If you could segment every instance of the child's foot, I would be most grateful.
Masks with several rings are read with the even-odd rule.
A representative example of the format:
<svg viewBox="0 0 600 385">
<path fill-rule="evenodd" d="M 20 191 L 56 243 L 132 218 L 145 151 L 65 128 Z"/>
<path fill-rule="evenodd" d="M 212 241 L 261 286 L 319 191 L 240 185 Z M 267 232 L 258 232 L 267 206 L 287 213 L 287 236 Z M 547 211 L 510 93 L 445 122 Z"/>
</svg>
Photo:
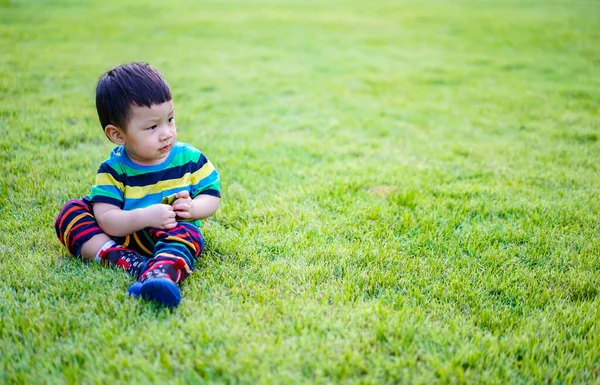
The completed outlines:
<svg viewBox="0 0 600 385">
<path fill-rule="evenodd" d="M 169 260 L 162 260 L 153 264 L 152 266 L 142 273 L 138 281 L 131 285 L 128 291 L 129 295 L 136 297 L 140 296 L 145 299 L 156 301 L 165 306 L 170 307 L 174 307 L 178 306 L 181 300 L 181 295 L 177 283 L 181 281 L 182 275 L 181 270 L 186 263 L 182 260 L 173 261 Z"/>
<path fill-rule="evenodd" d="M 141 288 L 143 284 L 141 282 L 137 281 L 136 281 L 129 287 L 128 291 L 128 295 L 135 297 L 139 297 L 141 294 Z"/>
<path fill-rule="evenodd" d="M 136 297 L 142 296 L 143 299 L 154 300 L 168 307 L 176 307 L 180 303 L 181 297 L 179 289 L 175 283 L 168 278 L 156 278 L 143 283 L 137 281 L 130 286 L 127 293 L 131 296 Z"/>
<path fill-rule="evenodd" d="M 168 278 L 157 278 L 145 282 L 141 287 L 141 295 L 144 299 L 156 301 L 165 306 L 170 307 L 174 307 L 178 306 L 181 300 L 181 295 L 178 286 L 173 281 Z"/>
</svg>

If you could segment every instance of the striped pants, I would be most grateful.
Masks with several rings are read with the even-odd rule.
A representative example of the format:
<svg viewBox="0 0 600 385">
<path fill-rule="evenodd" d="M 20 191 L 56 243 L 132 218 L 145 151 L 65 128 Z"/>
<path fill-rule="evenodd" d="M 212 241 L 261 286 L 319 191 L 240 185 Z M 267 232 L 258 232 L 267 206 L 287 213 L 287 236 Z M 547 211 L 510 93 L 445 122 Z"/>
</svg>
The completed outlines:
<svg viewBox="0 0 600 385">
<path fill-rule="evenodd" d="M 191 274 L 193 267 L 204 247 L 204 240 L 200 231 L 195 225 L 187 222 L 179 222 L 175 228 L 168 230 L 149 228 L 144 229 L 124 237 L 111 237 L 116 243 L 150 258 L 148 267 L 159 261 L 166 260 L 185 260 L 184 278 Z M 97 223 L 93 213 L 91 203 L 84 200 L 71 200 L 65 204 L 54 223 L 58 239 L 64 244 L 72 255 L 79 256 L 81 251 L 81 247 L 94 236 L 103 232 Z"/>
</svg>

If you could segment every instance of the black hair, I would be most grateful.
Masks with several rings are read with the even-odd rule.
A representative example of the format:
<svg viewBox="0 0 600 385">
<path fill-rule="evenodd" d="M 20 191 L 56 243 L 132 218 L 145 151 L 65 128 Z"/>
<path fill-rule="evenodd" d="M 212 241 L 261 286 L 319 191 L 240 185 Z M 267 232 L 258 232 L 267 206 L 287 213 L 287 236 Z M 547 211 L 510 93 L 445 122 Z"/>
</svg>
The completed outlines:
<svg viewBox="0 0 600 385">
<path fill-rule="evenodd" d="M 103 129 L 110 124 L 125 130 L 130 118 L 130 105 L 149 107 L 172 100 L 171 92 L 167 83 L 159 72 L 152 68 L 148 63 L 135 62 L 112 68 L 101 76 L 96 87 L 96 105 L 99 118 Z"/>
</svg>

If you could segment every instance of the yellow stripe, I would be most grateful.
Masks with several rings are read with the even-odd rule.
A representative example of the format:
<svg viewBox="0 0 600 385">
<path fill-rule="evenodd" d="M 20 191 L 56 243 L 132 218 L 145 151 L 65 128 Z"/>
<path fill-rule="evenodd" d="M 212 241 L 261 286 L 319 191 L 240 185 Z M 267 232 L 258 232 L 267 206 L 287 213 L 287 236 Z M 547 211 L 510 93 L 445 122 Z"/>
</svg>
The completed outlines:
<svg viewBox="0 0 600 385">
<path fill-rule="evenodd" d="M 144 246 L 140 240 L 137 234 L 138 233 L 134 233 L 133 235 L 138 246 L 145 252 L 149 255 L 152 255 L 152 252 L 150 251 L 145 247 Z"/>
<path fill-rule="evenodd" d="M 186 245 L 192 249 L 193 250 L 195 250 L 195 246 L 190 242 L 182 239 L 175 236 L 170 236 L 166 238 L 165 239 L 165 240 L 169 240 L 177 242 L 180 242 Z"/>
<path fill-rule="evenodd" d="M 63 234 L 63 235 L 66 240 L 67 235 L 69 234 L 70 230 L 74 225 L 77 222 L 83 217 L 88 216 L 93 218 L 93 216 L 89 213 L 82 213 L 73 219 L 69 224 Z"/>
<path fill-rule="evenodd" d="M 131 236 L 130 238 L 130 235 L 127 235 L 125 239 L 125 242 L 123 243 L 123 247 L 128 247 L 130 240 Z"/>
<path fill-rule="evenodd" d="M 126 191 L 125 198 L 130 198 L 139 199 L 151 194 L 155 194 L 160 193 L 165 190 L 168 190 L 176 188 L 184 188 L 190 185 L 190 173 L 185 173 L 181 178 L 161 181 L 153 185 L 143 186 L 128 186 Z"/>
<path fill-rule="evenodd" d="M 208 161 L 203 167 L 192 174 L 191 179 L 191 184 L 194 185 L 198 183 L 203 179 L 210 175 L 214 170 L 214 167 L 210 161 Z"/>
<path fill-rule="evenodd" d="M 100 173 L 96 175 L 96 184 L 97 186 L 106 185 L 110 185 L 115 186 L 121 190 L 122 192 L 124 189 L 124 185 L 120 182 L 115 179 L 114 178 L 111 174 L 107 173 Z"/>
</svg>

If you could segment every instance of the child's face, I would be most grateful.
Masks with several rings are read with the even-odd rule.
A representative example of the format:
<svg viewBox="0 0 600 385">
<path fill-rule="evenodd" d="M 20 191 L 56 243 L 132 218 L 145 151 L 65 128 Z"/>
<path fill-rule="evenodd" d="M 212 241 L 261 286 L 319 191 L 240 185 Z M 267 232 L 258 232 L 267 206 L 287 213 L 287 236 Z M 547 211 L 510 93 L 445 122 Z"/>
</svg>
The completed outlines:
<svg viewBox="0 0 600 385">
<path fill-rule="evenodd" d="M 158 164 L 167 158 L 176 140 L 177 135 L 174 117 L 174 105 L 172 100 L 154 106 L 153 104 L 151 108 L 131 105 L 131 117 L 126 129 L 123 133 L 123 144 L 130 159 L 136 163 L 142 165 L 153 165 Z"/>
</svg>

